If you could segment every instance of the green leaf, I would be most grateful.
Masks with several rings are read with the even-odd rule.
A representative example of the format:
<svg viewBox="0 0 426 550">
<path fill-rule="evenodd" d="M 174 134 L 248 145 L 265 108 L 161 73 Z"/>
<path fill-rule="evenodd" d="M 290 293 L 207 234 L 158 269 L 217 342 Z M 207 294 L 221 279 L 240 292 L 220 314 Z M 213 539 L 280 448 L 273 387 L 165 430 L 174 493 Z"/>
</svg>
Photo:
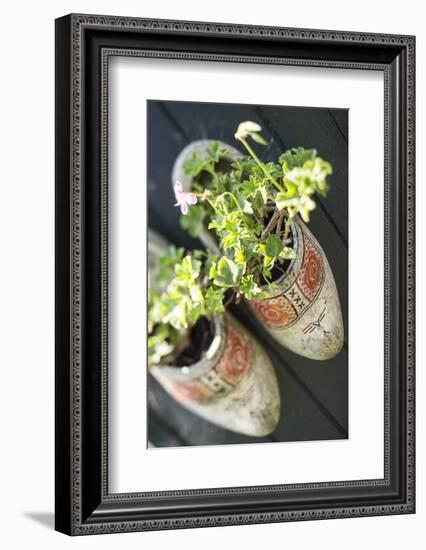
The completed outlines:
<svg viewBox="0 0 426 550">
<path fill-rule="evenodd" d="M 209 222 L 208 229 L 212 229 L 216 230 L 216 232 L 220 237 L 220 232 L 225 228 L 226 220 L 226 218 L 219 218 L 217 215 L 216 218 Z"/>
<path fill-rule="evenodd" d="M 178 330 L 187 327 L 186 305 L 185 301 L 181 300 L 177 301 L 176 299 L 174 300 L 170 297 L 166 297 L 169 298 L 165 300 L 165 304 L 169 312 L 164 315 L 163 320 L 164 323 L 169 323 Z"/>
<path fill-rule="evenodd" d="M 269 267 L 265 266 L 264 266 L 262 270 L 262 275 L 264 278 L 264 279 L 268 281 L 268 285 L 270 284 L 271 276 L 271 272 Z"/>
<path fill-rule="evenodd" d="M 240 247 L 236 247 L 234 252 L 234 256 L 235 262 L 239 265 L 244 266 L 246 259 L 244 252 Z"/>
<path fill-rule="evenodd" d="M 263 181 L 264 183 L 259 187 L 259 191 L 261 195 L 264 202 L 266 203 L 268 198 L 268 194 L 267 187 L 265 183 L 265 178 Z"/>
<path fill-rule="evenodd" d="M 307 206 L 300 206 L 299 209 L 299 211 L 303 220 L 305 223 L 309 223 L 310 219 L 310 217 L 309 210 L 305 207 Z"/>
<path fill-rule="evenodd" d="M 276 196 L 275 201 L 276 205 L 279 210 L 282 210 L 291 207 L 298 207 L 300 203 L 300 197 L 296 197 L 288 198 L 288 197 L 287 193 L 279 192 Z"/>
<path fill-rule="evenodd" d="M 204 300 L 203 294 L 201 289 L 199 285 L 195 284 L 190 286 L 189 289 L 191 300 L 196 304 L 202 304 Z"/>
<path fill-rule="evenodd" d="M 242 205 L 242 209 L 244 213 L 249 214 L 253 214 L 253 210 L 252 206 L 249 201 L 245 200 L 242 200 L 243 204 Z M 239 201 L 240 203 L 242 202 L 240 201 Z"/>
<path fill-rule="evenodd" d="M 171 279 L 173 277 L 175 265 L 181 261 L 183 257 L 184 253 L 184 248 L 177 248 L 173 245 L 171 245 L 163 252 L 159 258 L 158 263 L 158 270 L 156 278 L 156 281 L 160 283 L 168 283 Z"/>
<path fill-rule="evenodd" d="M 287 199 L 293 198 L 297 192 L 298 188 L 296 184 L 287 178 L 284 178 L 284 183 L 286 188 L 286 192 L 285 195 Z"/>
<path fill-rule="evenodd" d="M 201 267 L 201 261 L 194 259 L 191 255 L 187 255 L 180 264 L 176 264 L 175 268 L 175 272 L 177 281 L 187 284 L 189 284 L 196 280 L 199 276 Z"/>
<path fill-rule="evenodd" d="M 259 212 L 263 210 L 265 205 L 265 201 L 261 192 L 257 192 L 253 200 L 252 201 L 252 207 Z"/>
<path fill-rule="evenodd" d="M 240 285 L 240 290 L 243 295 L 249 300 L 253 299 L 258 298 L 263 294 L 261 289 L 256 283 L 253 278 L 252 274 L 242 278 Z"/>
<path fill-rule="evenodd" d="M 248 156 L 244 156 L 239 158 L 234 161 L 233 166 L 237 170 L 241 172 L 241 177 L 253 175 L 253 173 L 257 168 L 257 164 L 255 160 Z"/>
<path fill-rule="evenodd" d="M 209 269 L 208 275 L 209 279 L 214 280 L 217 274 L 217 262 L 213 262 L 215 263 L 212 263 Z"/>
<path fill-rule="evenodd" d="M 280 237 L 276 234 L 270 234 L 267 238 L 265 245 L 265 247 L 266 255 L 273 258 L 277 258 L 281 252 L 283 248 L 283 246 Z"/>
<path fill-rule="evenodd" d="M 309 222 L 310 218 L 310 211 L 314 210 L 316 206 L 316 203 L 309 196 L 306 196 L 302 197 L 301 202 L 298 208 L 303 220 L 307 223 Z"/>
<path fill-rule="evenodd" d="M 184 171 L 187 176 L 194 177 L 198 175 L 205 167 L 205 163 L 201 156 L 195 151 L 184 161 Z"/>
<path fill-rule="evenodd" d="M 217 265 L 217 272 L 214 278 L 214 283 L 218 286 L 228 288 L 232 287 L 237 286 L 243 272 L 243 268 L 228 258 L 222 257 L 219 261 Z"/>
<path fill-rule="evenodd" d="M 263 264 L 264 268 L 269 269 L 267 270 L 272 269 L 275 263 L 275 258 L 272 256 L 265 255 L 264 258 Z"/>
<path fill-rule="evenodd" d="M 284 246 L 282 250 L 279 255 L 280 258 L 287 259 L 293 259 L 296 257 L 296 253 L 295 250 L 289 247 Z"/>
<path fill-rule="evenodd" d="M 229 153 L 227 149 L 221 146 L 221 145 L 218 141 L 214 141 L 206 150 L 206 154 L 208 158 L 209 159 L 215 163 L 219 162 L 220 159 L 225 157 L 229 155 Z"/>
<path fill-rule="evenodd" d="M 201 316 L 204 315 L 205 311 L 204 306 L 203 304 L 198 303 L 196 304 L 191 304 L 189 308 L 187 310 L 187 314 L 188 324 L 190 325 L 194 325 Z"/>
<path fill-rule="evenodd" d="M 217 288 L 209 287 L 205 294 L 205 302 L 207 310 L 213 313 L 219 313 L 224 311 L 223 298 L 224 300 L 225 289 L 221 288 Z"/>
<path fill-rule="evenodd" d="M 218 260 L 218 256 L 213 254 L 209 251 L 207 253 L 207 258 L 203 266 L 203 273 L 208 275 L 208 277 L 212 279 L 214 278 L 214 273 L 212 277 L 209 273 L 215 271 Z"/>
<path fill-rule="evenodd" d="M 238 236 L 236 233 L 232 232 L 227 232 L 225 236 L 221 239 L 221 245 L 224 250 L 226 250 L 235 246 L 238 242 Z"/>
<path fill-rule="evenodd" d="M 275 257 L 273 256 L 269 256 L 267 253 L 266 248 L 266 244 L 258 244 L 256 247 L 256 251 L 259 256 L 263 258 L 263 265 L 266 270 L 268 270 L 273 267 L 275 261 Z"/>
<path fill-rule="evenodd" d="M 241 193 L 242 197 L 246 199 L 252 197 L 253 197 L 257 194 L 258 190 L 258 184 L 256 180 L 253 176 L 249 176 L 251 177 L 249 179 L 244 181 L 241 186 Z"/>
<path fill-rule="evenodd" d="M 263 145 L 267 145 L 267 142 L 260 134 L 256 133 L 250 133 L 250 137 L 256 142 Z"/>
<path fill-rule="evenodd" d="M 199 236 L 203 228 L 203 223 L 206 216 L 207 212 L 203 205 L 199 204 L 191 206 L 188 210 L 188 214 L 180 216 L 180 224 L 183 229 L 187 230 L 190 235 L 194 238 Z"/>
<path fill-rule="evenodd" d="M 266 245 L 264 244 L 258 244 L 256 247 L 256 252 L 261 256 L 265 256 L 266 254 Z"/>
<path fill-rule="evenodd" d="M 297 147 L 287 151 L 282 154 L 279 158 L 279 162 L 284 165 L 285 165 L 286 169 L 290 170 L 296 167 L 302 167 L 306 161 L 313 161 L 317 155 L 317 151 L 314 149 L 305 149 L 302 147 Z"/>
<path fill-rule="evenodd" d="M 148 336 L 148 360 L 149 364 L 158 364 L 173 351 L 175 344 L 179 338 L 179 333 L 174 328 L 169 325 L 160 324 L 156 326 L 155 331 Z"/>
</svg>

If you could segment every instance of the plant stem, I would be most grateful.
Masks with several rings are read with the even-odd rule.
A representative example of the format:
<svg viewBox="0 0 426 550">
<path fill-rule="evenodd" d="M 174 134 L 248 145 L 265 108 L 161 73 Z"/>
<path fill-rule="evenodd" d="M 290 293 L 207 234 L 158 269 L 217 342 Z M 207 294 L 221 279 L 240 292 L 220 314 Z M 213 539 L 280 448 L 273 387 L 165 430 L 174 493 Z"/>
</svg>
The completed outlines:
<svg viewBox="0 0 426 550">
<path fill-rule="evenodd" d="M 284 190 L 276 180 L 270 173 L 264 163 L 260 160 L 246 140 L 244 138 L 240 138 L 240 140 L 246 148 L 252 157 L 258 164 L 267 177 L 280 192 L 284 192 Z"/>
<path fill-rule="evenodd" d="M 256 220 L 259 224 L 263 224 L 263 218 L 261 218 L 257 215 L 256 211 L 253 210 L 253 215 Z"/>
<path fill-rule="evenodd" d="M 221 217 L 223 217 L 224 214 L 218 210 L 214 204 L 207 198 L 206 200 L 216 213 L 218 215 Z"/>
<path fill-rule="evenodd" d="M 280 211 L 276 208 L 271 218 L 266 227 L 263 231 L 261 235 L 261 240 L 264 240 L 270 233 L 273 229 L 277 223 L 280 215 Z"/>
<path fill-rule="evenodd" d="M 224 191 L 221 196 L 229 195 L 234 201 L 241 214 L 244 214 L 243 210 L 242 210 L 240 205 L 234 194 L 228 191 Z"/>
<path fill-rule="evenodd" d="M 283 241 L 287 241 L 288 239 L 289 232 L 291 223 L 291 220 L 289 216 L 287 216 L 285 223 L 284 234 Z"/>
<path fill-rule="evenodd" d="M 286 212 L 281 212 L 281 214 L 278 220 L 278 222 L 276 228 L 276 234 L 279 235 L 281 234 L 282 229 L 282 225 L 285 213 Z"/>
</svg>

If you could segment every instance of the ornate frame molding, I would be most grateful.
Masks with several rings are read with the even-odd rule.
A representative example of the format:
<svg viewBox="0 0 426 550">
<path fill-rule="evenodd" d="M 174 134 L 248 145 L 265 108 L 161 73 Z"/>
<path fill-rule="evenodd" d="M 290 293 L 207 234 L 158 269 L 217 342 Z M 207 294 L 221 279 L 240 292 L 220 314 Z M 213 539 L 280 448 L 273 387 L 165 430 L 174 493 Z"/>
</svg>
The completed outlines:
<svg viewBox="0 0 426 550">
<path fill-rule="evenodd" d="M 414 512 L 414 264 L 415 78 L 415 37 L 329 31 L 84 15 L 71 15 L 57 20 L 57 165 L 56 182 L 57 204 L 57 350 L 56 366 L 57 386 L 57 480 L 57 529 L 75 535 L 161 529 L 378 515 Z M 340 482 L 146 493 L 108 494 L 107 453 L 108 354 L 107 350 L 108 280 L 107 271 L 108 119 L 108 61 L 111 56 L 121 56 L 294 65 L 383 71 L 385 80 L 385 454 L 385 475 L 383 480 L 344 481 Z M 170 513 L 155 514 L 139 505 L 142 501 L 168 497 L 171 507 L 173 498 L 238 497 L 241 503 L 251 495 L 284 495 L 306 494 L 306 508 L 298 511 L 283 501 L 282 509 L 268 510 L 266 505 L 252 506 L 248 513 L 192 513 L 173 518 Z M 324 57 L 255 55 L 251 53 L 208 53 L 164 48 L 120 46 L 121 36 L 146 41 L 155 36 L 182 37 L 229 37 L 250 49 L 256 41 L 271 45 L 299 44 L 304 52 L 323 45 Z M 98 261 L 99 305 L 99 388 L 88 387 L 85 375 L 88 340 L 85 326 L 89 248 L 88 231 L 94 231 L 93 218 L 97 220 L 100 245 Z M 89 217 L 86 210 L 87 180 L 87 127 L 91 123 L 100 137 L 99 160 L 99 190 L 99 214 Z M 364 498 L 364 504 L 344 505 L 316 506 L 308 496 L 322 490 L 337 496 L 341 492 L 392 488 L 392 496 L 384 496 L 381 504 L 371 504 Z M 87 443 L 84 429 L 88 413 L 85 407 L 86 396 L 97 389 L 101 395 L 96 420 L 99 447 L 89 465 L 85 464 L 93 450 Z M 392 291 L 399 287 L 404 310 L 398 334 L 406 339 L 395 347 L 390 339 L 395 296 Z M 92 83 L 86 71 L 96 65 L 98 71 L 100 118 L 94 123 L 87 122 L 96 99 L 90 98 Z M 393 371 L 396 360 L 402 362 L 403 384 L 396 389 Z M 403 442 L 405 451 L 395 472 L 395 438 Z M 357 61 L 360 45 L 369 45 L 375 54 Z M 397 211 L 404 217 L 398 235 L 390 228 Z M 97 31 L 111 30 L 116 39 L 97 39 Z M 405 119 L 397 126 L 395 108 L 403 118 L 405 105 Z M 395 394 L 402 398 L 401 407 L 395 407 Z M 394 409 L 405 413 L 403 418 L 395 418 Z M 88 483 L 88 472 L 97 478 Z M 346 60 L 340 52 L 350 52 Z M 64 215 L 70 224 L 61 221 Z M 68 390 L 69 399 L 62 399 Z"/>
</svg>

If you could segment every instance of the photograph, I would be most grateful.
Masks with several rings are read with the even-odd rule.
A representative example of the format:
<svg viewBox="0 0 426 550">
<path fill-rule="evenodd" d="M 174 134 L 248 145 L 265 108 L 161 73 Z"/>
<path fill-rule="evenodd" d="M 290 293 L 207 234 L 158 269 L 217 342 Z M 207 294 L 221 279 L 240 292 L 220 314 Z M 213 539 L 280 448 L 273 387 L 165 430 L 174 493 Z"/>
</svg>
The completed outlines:
<svg viewBox="0 0 426 550">
<path fill-rule="evenodd" d="M 147 195 L 148 217 L 147 239 L 148 291 L 147 326 L 147 444 L 149 448 L 348 439 L 348 144 L 349 108 L 195 102 L 148 99 L 147 104 Z"/>
</svg>

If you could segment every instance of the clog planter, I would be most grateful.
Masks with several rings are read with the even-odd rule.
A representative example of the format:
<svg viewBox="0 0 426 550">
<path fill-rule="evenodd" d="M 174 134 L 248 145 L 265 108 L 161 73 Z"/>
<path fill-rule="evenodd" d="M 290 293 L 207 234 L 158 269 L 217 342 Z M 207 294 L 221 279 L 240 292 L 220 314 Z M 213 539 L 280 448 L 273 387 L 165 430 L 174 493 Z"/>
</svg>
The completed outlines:
<svg viewBox="0 0 426 550">
<path fill-rule="evenodd" d="M 236 432 L 252 436 L 264 436 L 274 431 L 280 416 L 280 398 L 278 384 L 273 368 L 267 355 L 253 337 L 235 320 L 229 314 L 215 316 L 215 336 L 204 358 L 191 366 L 179 367 L 166 365 L 151 368 L 151 373 L 170 395 L 185 407 L 211 423 Z"/>
<path fill-rule="evenodd" d="M 311 359 L 321 360 L 330 359 L 339 353 L 343 345 L 344 337 L 343 321 L 339 299 L 333 275 L 326 256 L 318 242 L 302 221 L 296 217 L 291 228 L 296 255 L 280 280 L 276 281 L 277 286 L 268 298 L 249 302 L 252 309 L 271 335 L 281 344 L 293 352 Z"/>
<path fill-rule="evenodd" d="M 280 418 L 280 396 L 278 384 L 272 365 L 267 355 L 252 335 L 228 313 L 213 316 L 214 333 L 211 343 L 200 360 L 189 366 L 162 365 L 158 366 L 150 366 L 150 373 L 173 398 L 188 409 L 206 420 L 229 430 L 252 436 L 263 436 L 273 432 Z M 161 256 L 168 247 L 168 242 L 149 228 L 148 235 L 148 261 L 151 288 L 161 293 L 165 290 L 164 286 L 155 282 Z"/>
<path fill-rule="evenodd" d="M 323 249 L 302 220 L 296 215 L 291 222 L 291 241 L 295 256 L 289 263 L 281 277 L 274 280 L 272 287 L 262 286 L 265 296 L 258 300 L 249 301 L 252 310 L 268 331 L 280 344 L 293 352 L 310 359 L 321 360 L 329 359 L 337 355 L 343 346 L 344 338 L 343 320 L 339 298 L 333 274 Z M 195 153 L 203 158 L 214 140 L 202 140 L 190 143 L 178 156 L 173 169 L 172 182 L 179 180 L 186 191 L 192 191 L 193 179 L 185 173 L 185 162 Z M 204 225 L 199 236 L 204 245 L 215 253 L 219 253 L 217 236 Z M 242 158 L 241 152 L 226 143 L 215 142 L 228 151 L 228 171 L 232 161 Z"/>
</svg>

